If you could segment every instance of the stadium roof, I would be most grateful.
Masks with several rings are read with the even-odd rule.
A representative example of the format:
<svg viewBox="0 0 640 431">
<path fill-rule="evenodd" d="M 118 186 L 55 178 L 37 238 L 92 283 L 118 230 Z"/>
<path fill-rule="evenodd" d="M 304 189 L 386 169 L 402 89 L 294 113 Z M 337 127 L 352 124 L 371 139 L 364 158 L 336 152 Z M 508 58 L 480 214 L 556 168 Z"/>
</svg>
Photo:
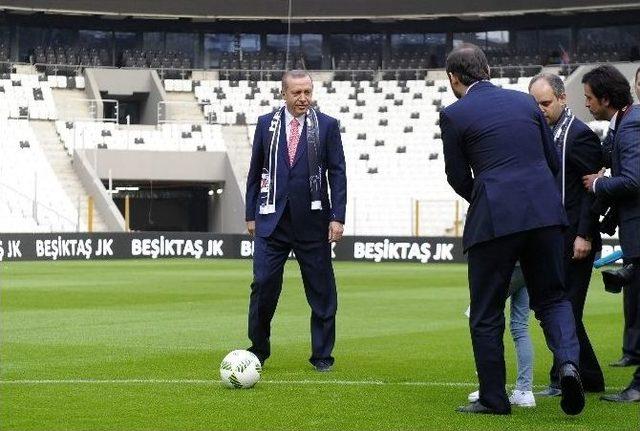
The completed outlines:
<svg viewBox="0 0 640 431">
<path fill-rule="evenodd" d="M 476 18 L 483 17 L 520 15 L 530 13 L 547 13 L 568 14 L 576 12 L 610 11 L 632 9 L 640 9 L 640 2 L 623 0 L 522 0 L 477 0 L 473 2 L 464 1 L 398 0 L 292 0 L 292 19 L 297 20 L 339 20 L 358 19 L 389 20 L 402 19 L 432 19 L 444 17 Z M 83 15 L 88 14 L 108 17 L 159 18 L 190 18 L 197 21 L 228 20 L 273 20 L 287 19 L 289 0 L 195 0 L 178 2 L 174 0 L 122 0 L 94 1 L 86 0 L 57 0 L 53 1 L 31 0 L 0 0 L 0 10 L 28 13 L 41 12 L 55 14 Z"/>
</svg>

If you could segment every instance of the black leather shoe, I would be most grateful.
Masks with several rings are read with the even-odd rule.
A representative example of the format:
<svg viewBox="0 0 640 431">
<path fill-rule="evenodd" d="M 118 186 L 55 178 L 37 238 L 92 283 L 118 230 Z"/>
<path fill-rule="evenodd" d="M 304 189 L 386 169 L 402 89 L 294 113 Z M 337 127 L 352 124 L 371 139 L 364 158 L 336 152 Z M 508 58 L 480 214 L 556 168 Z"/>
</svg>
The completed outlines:
<svg viewBox="0 0 640 431">
<path fill-rule="evenodd" d="M 631 366 L 640 365 L 640 360 L 635 359 L 630 357 L 626 355 L 624 355 L 617 361 L 609 364 L 609 366 L 614 367 L 626 367 Z"/>
<path fill-rule="evenodd" d="M 328 362 L 328 361 L 321 360 L 314 364 L 316 371 L 321 372 L 327 372 L 331 371 L 333 365 Z"/>
<path fill-rule="evenodd" d="M 506 411 L 502 412 L 487 407 L 480 403 L 480 401 L 476 401 L 465 406 L 461 406 L 456 408 L 457 413 L 458 412 L 464 413 L 481 414 L 507 415 L 511 413 L 510 411 Z"/>
<path fill-rule="evenodd" d="M 561 389 L 554 387 L 548 386 L 545 390 L 538 392 L 534 393 L 535 396 L 546 397 L 557 397 L 561 395 L 562 393 Z"/>
<path fill-rule="evenodd" d="M 584 409 L 585 403 L 585 396 L 579 374 L 575 366 L 571 363 L 567 362 L 561 366 L 559 373 L 561 390 L 561 400 L 560 404 L 563 411 L 569 415 L 577 415 Z"/>
<path fill-rule="evenodd" d="M 583 381 L 583 386 L 584 392 L 591 393 L 599 393 L 604 392 L 605 388 L 604 384 L 593 384 L 589 383 L 589 384 Z"/>
<path fill-rule="evenodd" d="M 616 394 L 601 395 L 601 400 L 613 402 L 624 403 L 636 402 L 640 402 L 640 390 L 632 388 L 628 388 Z"/>
</svg>

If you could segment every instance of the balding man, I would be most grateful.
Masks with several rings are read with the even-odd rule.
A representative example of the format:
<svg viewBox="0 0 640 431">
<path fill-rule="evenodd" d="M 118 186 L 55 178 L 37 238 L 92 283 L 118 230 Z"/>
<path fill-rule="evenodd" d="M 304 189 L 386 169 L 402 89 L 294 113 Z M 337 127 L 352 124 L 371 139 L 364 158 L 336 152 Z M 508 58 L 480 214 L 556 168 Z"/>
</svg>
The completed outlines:
<svg viewBox="0 0 640 431">
<path fill-rule="evenodd" d="M 275 112 L 259 117 L 255 132 L 246 193 L 246 219 L 248 231 L 254 238 L 253 279 L 250 298 L 248 334 L 252 344 L 249 349 L 264 363 L 271 353 L 270 337 L 271 323 L 282 287 L 284 265 L 292 250 L 299 264 L 307 300 L 311 308 L 311 364 L 319 371 L 329 371 L 335 362 L 332 353 L 335 340 L 335 318 L 337 306 L 337 294 L 331 258 L 331 243 L 341 240 L 345 217 L 347 188 L 345 162 L 338 121 L 312 108 L 313 81 L 307 72 L 294 70 L 284 74 L 282 81 L 282 95 L 286 105 Z M 331 200 L 327 194 L 330 188 Z"/>
<path fill-rule="evenodd" d="M 603 373 L 591 344 L 582 320 L 585 302 L 592 272 L 594 259 L 602 244 L 599 229 L 599 215 L 592 210 L 595 197 L 583 188 L 582 177 L 599 171 L 604 163 L 599 138 L 587 125 L 574 116 L 568 107 L 564 83 L 558 75 L 543 73 L 532 78 L 529 85 L 529 92 L 535 99 L 552 131 L 555 147 L 560 163 L 560 169 L 556 177 L 569 223 L 564 233 L 565 293 L 572 305 L 580 348 L 579 370 L 584 390 L 588 392 L 603 392 L 605 387 Z M 561 392 L 558 373 L 558 364 L 555 362 L 550 372 L 550 386 L 536 396 L 559 396 Z"/>
</svg>

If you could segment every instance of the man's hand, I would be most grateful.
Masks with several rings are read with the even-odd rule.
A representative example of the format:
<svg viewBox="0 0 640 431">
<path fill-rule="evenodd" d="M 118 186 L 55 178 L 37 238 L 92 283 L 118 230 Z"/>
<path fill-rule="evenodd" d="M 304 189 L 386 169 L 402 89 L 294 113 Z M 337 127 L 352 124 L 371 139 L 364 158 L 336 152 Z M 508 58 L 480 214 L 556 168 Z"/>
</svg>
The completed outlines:
<svg viewBox="0 0 640 431">
<path fill-rule="evenodd" d="M 582 177 L 584 187 L 585 187 L 587 191 L 592 192 L 594 192 L 593 186 L 595 179 L 600 178 L 604 176 L 605 168 L 604 168 L 597 172 L 599 173 L 586 175 Z"/>
<path fill-rule="evenodd" d="M 331 221 L 329 225 L 328 234 L 328 242 L 337 242 L 341 240 L 344 229 L 343 224 L 337 221 Z"/>
<path fill-rule="evenodd" d="M 247 228 L 249 235 L 253 237 L 255 234 L 255 221 L 247 221 Z"/>
<path fill-rule="evenodd" d="M 584 238 L 579 236 L 577 236 L 574 242 L 573 253 L 572 260 L 579 260 L 583 259 L 588 256 L 591 251 L 591 242 Z"/>
</svg>

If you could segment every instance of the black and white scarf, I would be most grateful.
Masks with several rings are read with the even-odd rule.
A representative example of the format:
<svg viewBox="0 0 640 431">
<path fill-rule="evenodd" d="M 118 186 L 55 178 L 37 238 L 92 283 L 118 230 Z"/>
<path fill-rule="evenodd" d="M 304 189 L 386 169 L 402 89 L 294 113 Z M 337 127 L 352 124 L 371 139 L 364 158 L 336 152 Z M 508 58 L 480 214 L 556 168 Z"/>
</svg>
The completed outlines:
<svg viewBox="0 0 640 431">
<path fill-rule="evenodd" d="M 569 107 L 565 107 L 563 112 L 557 122 L 554 126 L 552 131 L 557 153 L 561 163 L 561 185 L 562 201 L 564 205 L 565 197 L 566 166 L 566 148 L 568 131 L 575 118 Z"/>
<path fill-rule="evenodd" d="M 281 122 L 284 116 L 284 111 L 287 107 L 283 107 L 273 115 L 269 129 L 269 137 L 270 141 L 269 152 L 269 156 L 263 167 L 262 173 L 260 193 L 260 206 L 259 210 L 260 214 L 271 214 L 276 212 L 275 203 L 277 191 L 277 182 L 278 156 L 281 128 Z M 307 148 L 309 175 L 309 181 L 311 201 L 311 210 L 322 210 L 322 205 L 320 195 L 322 180 L 322 169 L 318 155 L 319 141 L 319 130 L 317 114 L 313 108 L 309 108 L 305 118 L 307 129 Z"/>
</svg>

